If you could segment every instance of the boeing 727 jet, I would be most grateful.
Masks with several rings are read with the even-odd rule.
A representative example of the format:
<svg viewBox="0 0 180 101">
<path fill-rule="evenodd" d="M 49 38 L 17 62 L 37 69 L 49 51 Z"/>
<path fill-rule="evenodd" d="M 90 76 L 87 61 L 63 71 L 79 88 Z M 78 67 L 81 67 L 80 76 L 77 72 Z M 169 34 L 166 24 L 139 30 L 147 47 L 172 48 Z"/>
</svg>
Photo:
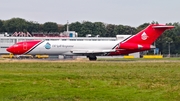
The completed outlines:
<svg viewBox="0 0 180 101">
<path fill-rule="evenodd" d="M 144 51 L 149 50 L 154 48 L 156 47 L 152 45 L 153 43 L 165 30 L 174 28 L 174 26 L 163 25 L 155 24 L 151 24 L 143 30 L 136 34 L 131 36 L 120 42 L 118 40 L 116 41 L 54 41 L 40 40 L 36 40 L 19 42 L 7 48 L 7 51 L 13 54 L 18 55 L 30 54 L 31 55 L 41 54 L 54 55 L 59 55 L 78 56 L 86 56 L 90 59 L 88 60 L 95 60 L 98 58 L 95 56 L 109 56 L 122 55 L 126 55 L 131 53 Z"/>
</svg>

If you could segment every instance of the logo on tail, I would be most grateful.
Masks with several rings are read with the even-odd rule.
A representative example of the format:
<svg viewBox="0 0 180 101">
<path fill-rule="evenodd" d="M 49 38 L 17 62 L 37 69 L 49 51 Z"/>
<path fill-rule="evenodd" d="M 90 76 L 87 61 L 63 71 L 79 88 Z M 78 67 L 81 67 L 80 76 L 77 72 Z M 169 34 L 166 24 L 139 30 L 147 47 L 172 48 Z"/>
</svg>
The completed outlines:
<svg viewBox="0 0 180 101">
<path fill-rule="evenodd" d="M 144 31 L 142 35 L 141 34 L 141 39 L 144 40 L 146 40 L 148 37 L 146 33 Z"/>
</svg>

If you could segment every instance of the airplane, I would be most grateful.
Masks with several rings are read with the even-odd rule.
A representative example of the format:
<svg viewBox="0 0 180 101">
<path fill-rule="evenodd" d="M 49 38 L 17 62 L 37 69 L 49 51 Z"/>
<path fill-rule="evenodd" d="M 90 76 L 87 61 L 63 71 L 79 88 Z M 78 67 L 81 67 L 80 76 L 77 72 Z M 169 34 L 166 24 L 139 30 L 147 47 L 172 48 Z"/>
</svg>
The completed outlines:
<svg viewBox="0 0 180 101">
<path fill-rule="evenodd" d="M 158 40 L 157 39 L 165 30 L 174 28 L 174 26 L 165 25 L 155 24 L 151 24 L 148 26 L 143 30 L 138 33 L 127 38 L 119 42 L 118 40 L 116 41 L 59 41 L 35 40 L 19 42 L 7 48 L 6 50 L 11 53 L 15 55 L 22 55 L 26 54 L 33 55 L 39 54 L 55 55 L 75 56 L 87 56 L 87 59 L 88 57 L 90 61 L 94 61 L 98 59 L 97 58 L 96 56 L 110 56 L 123 55 L 127 55 L 131 53 L 144 51 L 148 50 L 153 49 L 156 47 L 152 45 L 154 41 Z"/>
</svg>

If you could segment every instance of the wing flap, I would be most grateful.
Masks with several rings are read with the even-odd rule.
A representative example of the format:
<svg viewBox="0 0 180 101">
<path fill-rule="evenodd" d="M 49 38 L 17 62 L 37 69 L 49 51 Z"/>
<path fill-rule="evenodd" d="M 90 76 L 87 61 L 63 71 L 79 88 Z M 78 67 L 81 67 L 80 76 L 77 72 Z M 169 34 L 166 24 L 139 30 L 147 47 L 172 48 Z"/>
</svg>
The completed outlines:
<svg viewBox="0 0 180 101">
<path fill-rule="evenodd" d="M 89 54 L 92 53 L 90 54 L 96 53 L 94 54 L 99 53 L 106 53 L 115 52 L 117 50 L 114 49 L 112 50 L 71 50 L 71 53 L 78 54 Z"/>
</svg>

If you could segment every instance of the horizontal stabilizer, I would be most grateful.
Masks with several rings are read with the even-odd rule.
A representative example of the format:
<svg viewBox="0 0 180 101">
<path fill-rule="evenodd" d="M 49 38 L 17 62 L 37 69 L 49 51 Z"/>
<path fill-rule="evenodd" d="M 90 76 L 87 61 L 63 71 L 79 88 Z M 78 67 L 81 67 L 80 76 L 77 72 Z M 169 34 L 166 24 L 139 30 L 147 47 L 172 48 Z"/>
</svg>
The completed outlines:
<svg viewBox="0 0 180 101">
<path fill-rule="evenodd" d="M 174 26 L 167 26 L 169 25 L 165 26 L 167 25 L 164 25 L 160 26 L 153 26 L 153 28 L 158 29 L 162 28 L 169 29 L 174 28 Z"/>
</svg>

